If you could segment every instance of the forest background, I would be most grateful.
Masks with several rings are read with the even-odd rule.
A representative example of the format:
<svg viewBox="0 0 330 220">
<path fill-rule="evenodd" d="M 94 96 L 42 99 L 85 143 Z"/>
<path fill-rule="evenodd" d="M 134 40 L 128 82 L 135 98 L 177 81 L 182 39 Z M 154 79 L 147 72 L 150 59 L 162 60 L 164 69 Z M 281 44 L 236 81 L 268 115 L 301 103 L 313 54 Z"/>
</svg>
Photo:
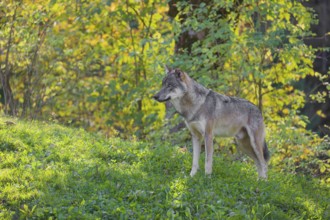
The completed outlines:
<svg viewBox="0 0 330 220">
<path fill-rule="evenodd" d="M 156 144 L 165 139 L 180 144 L 190 143 L 187 129 L 179 129 L 181 120 L 169 105 L 158 104 L 151 98 L 160 87 L 164 73 L 163 64 L 181 68 L 202 84 L 218 92 L 247 99 L 256 104 L 263 112 L 267 128 L 267 139 L 273 155 L 272 164 L 291 171 L 309 173 L 329 182 L 329 122 L 329 90 L 328 31 L 330 3 L 323 1 L 250 0 L 225 0 L 158 1 L 150 0 L 140 1 L 100 0 L 88 1 L 78 0 L 74 1 L 58 0 L 14 1 L 2 0 L 0 4 L 0 44 L 1 110 L 4 114 L 27 119 L 47 120 L 78 127 L 82 127 L 89 131 L 102 133 L 110 137 L 117 136 L 128 139 L 135 138 L 152 141 Z M 232 141 L 217 140 L 217 148 L 231 151 Z"/>
</svg>

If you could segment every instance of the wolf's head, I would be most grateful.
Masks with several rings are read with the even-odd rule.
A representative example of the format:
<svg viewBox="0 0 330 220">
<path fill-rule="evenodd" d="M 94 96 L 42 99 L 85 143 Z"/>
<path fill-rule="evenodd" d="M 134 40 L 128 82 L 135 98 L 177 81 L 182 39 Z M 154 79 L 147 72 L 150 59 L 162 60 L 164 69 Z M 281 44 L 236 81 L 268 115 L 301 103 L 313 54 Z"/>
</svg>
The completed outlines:
<svg viewBox="0 0 330 220">
<path fill-rule="evenodd" d="M 167 67 L 165 67 L 166 72 L 167 74 L 163 80 L 162 83 L 162 87 L 161 89 L 153 98 L 158 101 L 161 102 L 178 99 L 182 97 L 187 91 L 187 85 L 188 75 L 182 71 L 178 69 L 171 69 Z"/>
</svg>

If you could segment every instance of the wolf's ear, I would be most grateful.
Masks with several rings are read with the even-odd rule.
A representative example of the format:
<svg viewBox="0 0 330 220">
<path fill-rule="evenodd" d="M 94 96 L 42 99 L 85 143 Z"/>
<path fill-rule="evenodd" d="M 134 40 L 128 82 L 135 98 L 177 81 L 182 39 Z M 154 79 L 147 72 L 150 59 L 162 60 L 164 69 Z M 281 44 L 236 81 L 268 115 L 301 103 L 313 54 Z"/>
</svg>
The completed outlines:
<svg viewBox="0 0 330 220">
<path fill-rule="evenodd" d="M 178 69 L 177 70 L 176 68 L 175 73 L 178 79 L 180 79 L 182 81 L 186 80 L 185 79 L 185 73 L 182 71 Z"/>
<path fill-rule="evenodd" d="M 164 65 L 166 74 L 169 74 L 171 72 L 171 68 L 169 68 L 166 64 Z"/>
</svg>

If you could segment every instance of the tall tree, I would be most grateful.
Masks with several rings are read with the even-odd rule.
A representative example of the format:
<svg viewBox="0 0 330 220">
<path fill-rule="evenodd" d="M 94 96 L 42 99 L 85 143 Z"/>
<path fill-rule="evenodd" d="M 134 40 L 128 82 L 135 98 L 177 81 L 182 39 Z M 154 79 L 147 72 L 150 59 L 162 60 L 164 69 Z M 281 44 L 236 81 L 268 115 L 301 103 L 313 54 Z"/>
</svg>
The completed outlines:
<svg viewBox="0 0 330 220">
<path fill-rule="evenodd" d="M 330 24 L 330 14 L 329 16 L 330 5 L 330 1 L 304 1 L 303 4 L 307 7 L 313 8 L 319 20 L 317 23 L 312 25 L 311 30 L 316 35 L 304 39 L 305 43 L 317 49 L 313 67 L 316 72 L 321 74 L 317 76 L 309 76 L 301 82 L 299 86 L 303 88 L 306 94 L 317 94 L 311 97 L 306 97 L 307 101 L 305 106 L 302 111 L 305 114 L 309 117 L 311 121 L 308 127 L 322 135 L 330 135 L 330 127 L 328 126 L 330 123 L 330 77 L 329 72 L 330 62 L 329 58 L 330 54 L 328 50 L 330 46 Z"/>
</svg>

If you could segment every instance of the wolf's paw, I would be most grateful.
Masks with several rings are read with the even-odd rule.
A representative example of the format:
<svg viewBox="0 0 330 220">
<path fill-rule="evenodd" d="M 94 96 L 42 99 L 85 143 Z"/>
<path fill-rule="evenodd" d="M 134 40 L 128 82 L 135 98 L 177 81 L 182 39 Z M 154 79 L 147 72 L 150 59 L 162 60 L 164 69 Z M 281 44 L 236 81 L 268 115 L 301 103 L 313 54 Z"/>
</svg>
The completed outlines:
<svg viewBox="0 0 330 220">
<path fill-rule="evenodd" d="M 205 174 L 207 175 L 211 175 L 212 173 L 212 165 L 206 164 L 205 169 Z"/>
<path fill-rule="evenodd" d="M 197 173 L 197 169 L 192 169 L 190 173 L 191 178 L 192 177 Z"/>
<path fill-rule="evenodd" d="M 258 176 L 258 180 L 265 181 L 269 180 L 268 179 L 267 174 L 263 174 Z"/>
<path fill-rule="evenodd" d="M 211 175 L 212 174 L 212 170 L 205 170 L 205 175 Z"/>
</svg>

